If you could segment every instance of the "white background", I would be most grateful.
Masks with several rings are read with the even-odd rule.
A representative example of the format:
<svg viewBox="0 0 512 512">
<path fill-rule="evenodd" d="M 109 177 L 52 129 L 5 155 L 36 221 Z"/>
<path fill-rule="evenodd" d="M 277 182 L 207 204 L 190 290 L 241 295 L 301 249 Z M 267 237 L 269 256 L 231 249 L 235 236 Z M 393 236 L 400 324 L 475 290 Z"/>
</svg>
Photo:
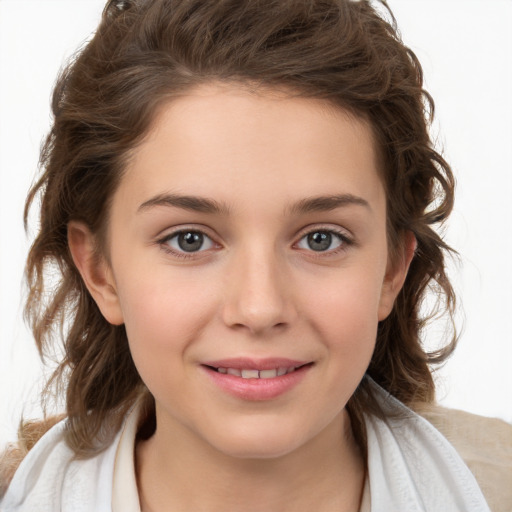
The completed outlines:
<svg viewBox="0 0 512 512">
<path fill-rule="evenodd" d="M 438 144 L 453 167 L 458 180 L 457 203 L 447 233 L 447 239 L 462 255 L 462 268 L 452 268 L 452 276 L 464 307 L 465 327 L 456 354 L 437 375 L 439 400 L 446 405 L 512 421 L 512 44 L 512 0 L 390 0 L 405 42 L 416 52 L 424 67 L 427 87 L 436 100 L 437 120 L 434 130 Z M 21 287 L 24 261 L 28 246 L 22 223 L 22 209 L 27 190 L 35 175 L 40 144 L 49 127 L 49 100 L 53 82 L 61 65 L 96 27 L 104 0 L 0 0 L 0 445 L 13 438 L 22 411 L 29 417 L 38 414 L 37 402 L 41 381 L 40 364 L 30 334 L 23 325 Z M 433 341 L 440 330 L 439 326 L 431 330 Z"/>
</svg>

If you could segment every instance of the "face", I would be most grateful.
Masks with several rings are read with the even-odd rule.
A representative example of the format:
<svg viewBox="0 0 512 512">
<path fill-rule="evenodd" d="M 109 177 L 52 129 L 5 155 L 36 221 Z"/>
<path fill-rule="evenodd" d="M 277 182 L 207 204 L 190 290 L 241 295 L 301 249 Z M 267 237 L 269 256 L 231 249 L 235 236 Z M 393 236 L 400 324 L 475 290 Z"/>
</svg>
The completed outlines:
<svg viewBox="0 0 512 512">
<path fill-rule="evenodd" d="M 229 455 L 240 457 L 273 457 L 292 452 L 346 421 L 345 405 L 365 373 L 374 348 L 378 321 L 388 315 L 403 276 L 389 265 L 386 232 L 386 200 L 369 127 L 365 123 L 319 100 L 294 98 L 273 92 L 253 94 L 240 88 L 213 85 L 199 88 L 161 108 L 150 134 L 136 150 L 112 202 L 109 235 L 108 293 L 93 292 L 106 318 L 113 323 L 124 323 L 136 368 L 156 400 L 158 430 L 181 434 Z"/>
</svg>

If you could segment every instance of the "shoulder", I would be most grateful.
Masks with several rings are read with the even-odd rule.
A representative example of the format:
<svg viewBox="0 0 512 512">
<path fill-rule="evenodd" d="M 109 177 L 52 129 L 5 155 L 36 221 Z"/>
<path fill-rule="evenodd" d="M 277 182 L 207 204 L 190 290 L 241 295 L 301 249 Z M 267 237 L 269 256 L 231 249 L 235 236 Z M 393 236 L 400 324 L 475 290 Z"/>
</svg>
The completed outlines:
<svg viewBox="0 0 512 512">
<path fill-rule="evenodd" d="M 453 445 L 427 420 L 403 404 L 375 383 L 372 383 L 373 393 L 381 409 L 381 415 L 366 415 L 367 445 L 367 463 L 371 501 L 379 504 L 379 510 L 442 510 L 446 512 L 490 512 L 489 507 L 477 481 Z"/>
<path fill-rule="evenodd" d="M 88 459 L 78 460 L 65 441 L 66 421 L 61 421 L 49 430 L 28 453 L 18 468 L 0 505 L 2 512 L 11 512 L 39 510 L 56 510 L 77 512 L 88 510 L 94 510 L 98 512 L 110 509 L 103 506 L 106 502 L 110 508 L 111 494 L 111 486 L 115 455 L 116 442 L 103 452 Z"/>
<path fill-rule="evenodd" d="M 33 421 L 21 421 L 18 432 L 18 438 L 17 442 L 9 444 L 0 451 L 0 499 L 4 496 L 14 474 L 21 463 L 40 438 L 55 425 L 65 417 L 62 414 L 57 416 L 51 416 L 41 420 Z"/>
<path fill-rule="evenodd" d="M 484 417 L 458 410 L 450 409 L 435 405 L 425 405 L 416 408 L 417 412 L 427 420 L 452 444 L 476 478 L 493 512 L 510 512 L 512 508 L 512 455 L 512 425 L 502 420 Z"/>
<path fill-rule="evenodd" d="M 2 501 L 2 510 L 15 510 L 27 501 L 31 501 L 33 495 L 39 496 L 42 481 L 47 481 L 58 485 L 58 474 L 62 472 L 73 455 L 63 442 L 65 422 L 63 421 L 54 426 L 40 438 L 38 442 L 29 450 L 25 450 L 19 444 L 11 449 L 6 456 L 10 457 L 13 466 L 19 465 Z"/>
</svg>

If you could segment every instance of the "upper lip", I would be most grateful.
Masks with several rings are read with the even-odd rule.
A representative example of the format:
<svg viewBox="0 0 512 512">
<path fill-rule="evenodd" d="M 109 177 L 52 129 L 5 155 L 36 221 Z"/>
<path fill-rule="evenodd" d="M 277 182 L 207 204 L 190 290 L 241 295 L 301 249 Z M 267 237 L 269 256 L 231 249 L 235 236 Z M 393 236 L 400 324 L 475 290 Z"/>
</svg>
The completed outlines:
<svg viewBox="0 0 512 512">
<path fill-rule="evenodd" d="M 218 368 L 230 368 L 242 370 L 242 369 L 267 370 L 286 367 L 286 368 L 302 366 L 311 362 L 312 361 L 298 360 L 278 357 L 266 358 L 257 358 L 239 357 L 237 358 L 231 358 L 207 361 L 203 362 L 202 365 Z"/>
</svg>

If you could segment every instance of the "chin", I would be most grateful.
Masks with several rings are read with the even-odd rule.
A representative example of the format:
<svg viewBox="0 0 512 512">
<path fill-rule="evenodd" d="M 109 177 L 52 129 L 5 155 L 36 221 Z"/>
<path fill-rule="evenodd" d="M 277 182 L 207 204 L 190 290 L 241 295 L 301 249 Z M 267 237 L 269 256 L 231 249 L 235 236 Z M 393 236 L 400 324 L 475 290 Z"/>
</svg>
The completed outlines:
<svg viewBox="0 0 512 512">
<path fill-rule="evenodd" d="M 229 430 L 223 430 L 214 440 L 211 436 L 208 441 L 215 449 L 227 456 L 239 459 L 274 459 L 282 457 L 294 452 L 307 442 L 308 436 L 297 427 L 293 428 L 276 428 L 275 422 L 265 428 L 261 426 L 253 426 Z"/>
<path fill-rule="evenodd" d="M 236 459 L 255 460 L 269 460 L 276 459 L 287 456 L 300 447 L 300 443 L 292 443 L 280 440 L 274 440 L 270 442 L 267 440 L 251 440 L 251 442 L 242 442 L 228 446 L 219 446 L 218 449 L 228 456 Z"/>
</svg>

